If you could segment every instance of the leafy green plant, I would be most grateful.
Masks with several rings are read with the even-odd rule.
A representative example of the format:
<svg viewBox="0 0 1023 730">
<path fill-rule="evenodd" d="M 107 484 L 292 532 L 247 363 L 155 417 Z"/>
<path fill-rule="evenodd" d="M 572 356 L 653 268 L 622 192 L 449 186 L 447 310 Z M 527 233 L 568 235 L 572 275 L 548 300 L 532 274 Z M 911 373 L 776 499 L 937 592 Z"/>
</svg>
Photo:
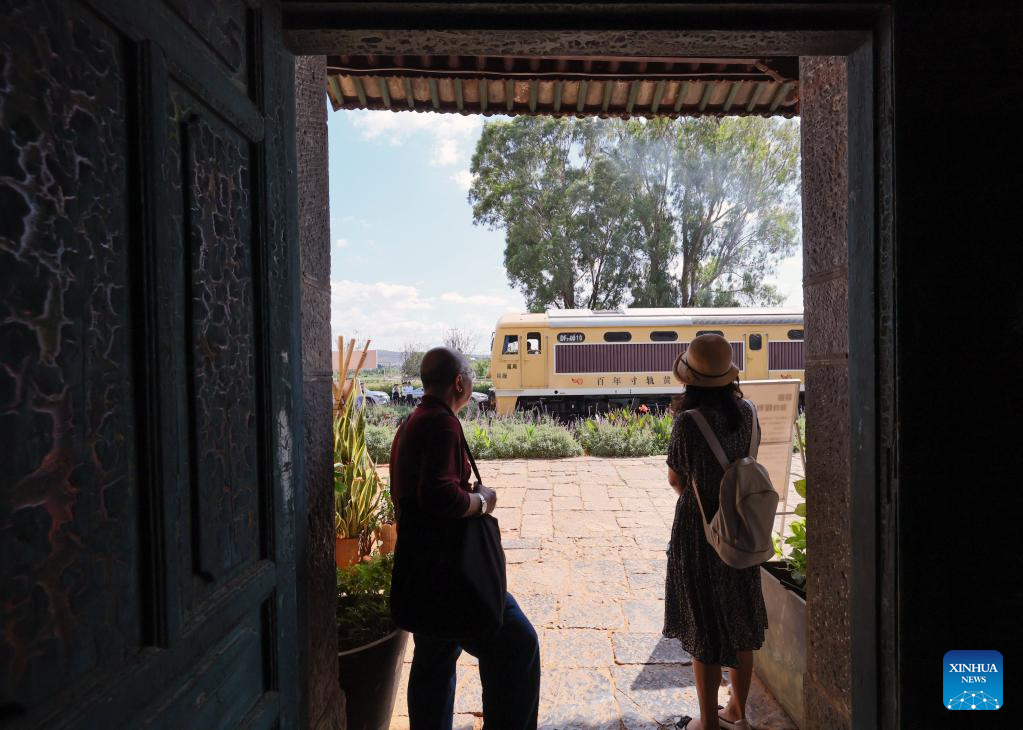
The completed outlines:
<svg viewBox="0 0 1023 730">
<path fill-rule="evenodd" d="M 368 553 L 370 534 L 374 526 L 382 484 L 367 450 L 366 441 L 366 426 L 363 408 L 355 405 L 355 398 L 348 398 L 340 410 L 334 422 L 334 466 L 335 524 L 338 537 L 346 538 L 358 538 L 363 549 L 362 554 Z"/>
<path fill-rule="evenodd" d="M 365 434 L 368 455 L 375 464 L 387 464 L 390 460 L 391 447 L 396 430 L 396 426 L 367 424 Z"/>
<path fill-rule="evenodd" d="M 805 500 L 806 498 L 806 479 L 802 478 L 794 482 L 794 487 L 798 495 Z M 794 510 L 795 514 L 800 517 L 805 518 L 806 516 L 806 506 L 805 501 L 797 505 Z"/>
<path fill-rule="evenodd" d="M 623 410 L 615 410 L 583 421 L 576 427 L 577 436 L 586 453 L 594 456 L 613 457 L 630 457 L 666 454 L 673 423 L 671 414 L 639 413 Z"/>
<path fill-rule="evenodd" d="M 412 406 L 397 404 L 390 404 L 392 405 L 372 406 L 364 410 L 364 416 L 368 426 L 389 426 L 396 427 L 401 420 L 411 413 L 414 407 Z M 377 460 L 379 464 L 381 460 Z"/>
<path fill-rule="evenodd" d="M 548 417 L 523 414 L 505 417 L 498 417 L 491 414 L 482 414 L 472 420 L 462 421 L 467 441 L 477 459 L 540 458 L 561 458 L 581 455 L 582 450 L 569 430 Z"/>
<path fill-rule="evenodd" d="M 789 523 L 789 528 L 792 534 L 783 542 L 791 548 L 788 554 L 784 559 L 794 582 L 802 587 L 805 583 L 806 577 L 806 526 L 805 517 Z"/>
<path fill-rule="evenodd" d="M 794 582 L 798 585 L 804 586 L 806 578 L 806 506 L 805 501 L 797 505 L 794 511 L 798 518 L 789 523 L 790 536 L 783 540 L 777 533 L 773 538 L 775 552 L 778 557 L 784 560 Z M 794 481 L 794 487 L 798 495 L 805 500 L 806 496 L 806 478 Z M 787 555 L 784 554 L 783 543 L 790 548 Z"/>
<path fill-rule="evenodd" d="M 379 524 L 393 524 L 395 521 L 395 509 L 391 493 L 389 486 L 386 486 L 382 489 L 378 511 L 378 520 Z"/>
<path fill-rule="evenodd" d="M 473 363 L 473 371 L 477 378 L 481 380 L 490 374 L 490 358 L 482 358 Z M 486 391 L 481 392 L 486 394 Z"/>
<path fill-rule="evenodd" d="M 384 637 L 396 628 L 390 616 L 389 600 L 393 562 L 393 554 L 377 554 L 369 560 L 343 569 L 337 569 L 337 610 L 336 614 L 339 649 L 343 651 L 367 644 Z"/>
</svg>

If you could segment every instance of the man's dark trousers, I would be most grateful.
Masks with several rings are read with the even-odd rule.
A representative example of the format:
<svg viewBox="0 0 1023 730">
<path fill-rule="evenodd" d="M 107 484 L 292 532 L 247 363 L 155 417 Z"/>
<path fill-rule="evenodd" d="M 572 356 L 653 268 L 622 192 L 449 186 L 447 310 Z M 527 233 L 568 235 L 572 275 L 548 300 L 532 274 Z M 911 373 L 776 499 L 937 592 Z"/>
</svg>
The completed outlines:
<svg viewBox="0 0 1023 730">
<path fill-rule="evenodd" d="M 494 637 L 481 641 L 460 641 L 430 637 L 419 634 L 414 635 L 414 654 L 408 686 L 408 707 L 411 730 L 452 730 L 456 680 L 456 663 L 462 649 L 478 659 L 483 695 L 483 711 L 486 730 L 535 730 L 537 723 L 540 677 L 540 654 L 536 632 L 512 596 L 508 593 L 505 606 L 503 626 Z M 472 622 L 472 616 L 466 616 L 466 622 Z"/>
</svg>

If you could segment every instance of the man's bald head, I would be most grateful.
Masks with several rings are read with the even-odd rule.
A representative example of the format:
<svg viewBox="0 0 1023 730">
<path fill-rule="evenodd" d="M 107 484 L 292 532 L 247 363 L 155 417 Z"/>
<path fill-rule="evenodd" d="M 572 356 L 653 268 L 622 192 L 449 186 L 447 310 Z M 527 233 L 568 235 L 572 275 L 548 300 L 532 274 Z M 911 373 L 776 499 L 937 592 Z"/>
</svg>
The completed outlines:
<svg viewBox="0 0 1023 730">
<path fill-rule="evenodd" d="M 464 355 L 446 347 L 438 347 L 430 350 L 424 355 L 421 366 L 421 374 L 424 390 L 438 394 L 453 386 L 456 378 L 461 373 L 465 379 L 471 378 L 471 371 L 468 361 Z"/>
</svg>

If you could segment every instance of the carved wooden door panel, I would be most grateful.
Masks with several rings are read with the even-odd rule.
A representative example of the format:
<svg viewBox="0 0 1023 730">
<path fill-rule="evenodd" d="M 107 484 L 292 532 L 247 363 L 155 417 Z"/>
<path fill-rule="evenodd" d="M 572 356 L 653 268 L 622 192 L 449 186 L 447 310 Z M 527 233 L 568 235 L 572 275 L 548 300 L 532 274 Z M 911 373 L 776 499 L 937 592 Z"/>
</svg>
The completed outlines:
<svg viewBox="0 0 1023 730">
<path fill-rule="evenodd" d="M 188 728 L 293 726 L 298 712 L 293 495 L 301 470 L 293 400 L 300 373 L 294 190 L 292 61 L 280 45 L 280 11 L 275 1 L 237 0 L 0 0 L 0 580 L 0 726 L 101 728 L 144 727 Z"/>
</svg>

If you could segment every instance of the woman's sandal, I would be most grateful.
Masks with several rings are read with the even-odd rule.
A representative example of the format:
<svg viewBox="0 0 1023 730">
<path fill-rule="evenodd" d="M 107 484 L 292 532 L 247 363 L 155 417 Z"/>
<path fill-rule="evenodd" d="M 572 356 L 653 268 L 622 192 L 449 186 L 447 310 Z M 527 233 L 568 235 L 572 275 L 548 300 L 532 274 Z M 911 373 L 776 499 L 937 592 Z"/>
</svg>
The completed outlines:
<svg viewBox="0 0 1023 730">
<path fill-rule="evenodd" d="M 742 719 L 734 721 L 723 718 L 719 715 L 718 717 L 720 729 L 725 730 L 752 730 L 752 727 L 746 719 Z M 725 708 L 720 704 L 717 709 L 720 711 Z"/>
<path fill-rule="evenodd" d="M 719 714 L 718 718 L 720 727 L 724 730 L 752 730 L 752 727 L 745 718 L 736 721 L 732 721 L 722 718 Z M 685 730 L 694 718 L 687 716 L 682 716 L 676 725 L 679 730 Z M 725 708 L 719 705 L 717 709 L 721 710 Z"/>
</svg>

